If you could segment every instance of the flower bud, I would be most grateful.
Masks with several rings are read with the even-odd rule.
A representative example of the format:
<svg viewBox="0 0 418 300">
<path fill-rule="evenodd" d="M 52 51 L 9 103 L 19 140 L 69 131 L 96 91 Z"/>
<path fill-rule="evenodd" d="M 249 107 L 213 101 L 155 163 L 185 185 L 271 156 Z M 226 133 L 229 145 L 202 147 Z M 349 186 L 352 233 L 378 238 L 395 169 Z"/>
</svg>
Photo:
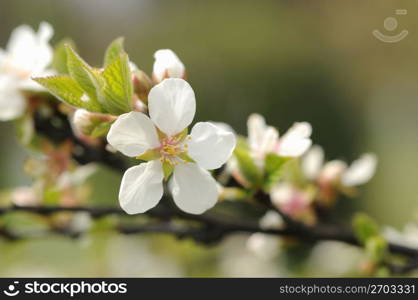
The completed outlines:
<svg viewBox="0 0 418 300">
<path fill-rule="evenodd" d="M 91 118 L 91 113 L 84 109 L 77 109 L 74 114 L 73 117 L 73 126 L 76 133 L 80 133 L 85 135 L 89 135 L 93 129 L 94 125 Z"/>
<path fill-rule="evenodd" d="M 84 109 L 77 109 L 74 114 L 72 120 L 73 129 L 77 136 L 90 136 L 97 127 L 103 123 L 108 123 L 113 121 L 117 117 L 110 115 L 90 112 Z"/>
<path fill-rule="evenodd" d="M 155 60 L 153 68 L 153 79 L 158 83 L 167 78 L 185 78 L 185 67 L 176 54 L 172 50 L 168 49 L 162 49 L 155 52 L 154 56 Z"/>
<path fill-rule="evenodd" d="M 138 69 L 137 69 L 133 71 L 132 72 L 132 80 L 133 84 L 134 92 L 141 101 L 146 104 L 148 100 L 148 94 L 153 85 L 152 81 L 146 73 Z"/>
</svg>

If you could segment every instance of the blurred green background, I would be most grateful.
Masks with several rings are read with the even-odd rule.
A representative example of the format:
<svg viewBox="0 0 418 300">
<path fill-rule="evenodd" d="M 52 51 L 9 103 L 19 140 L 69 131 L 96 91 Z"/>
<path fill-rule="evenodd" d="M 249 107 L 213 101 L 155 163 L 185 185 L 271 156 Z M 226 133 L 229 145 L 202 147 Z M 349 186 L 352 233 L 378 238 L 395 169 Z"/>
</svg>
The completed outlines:
<svg viewBox="0 0 418 300">
<path fill-rule="evenodd" d="M 361 197 L 346 203 L 340 203 L 340 214 L 345 217 L 357 210 L 365 210 L 382 223 L 401 226 L 416 214 L 418 191 L 418 84 L 418 3 L 414 1 L 378 1 L 239 1 L 85 0 L 37 1 L 1 0 L 0 5 L 0 46 L 4 47 L 13 28 L 23 23 L 37 27 L 40 21 L 46 20 L 55 27 L 54 43 L 67 36 L 74 39 L 81 54 L 91 65 L 100 65 L 105 47 L 116 37 L 125 36 L 127 50 L 132 60 L 144 71 L 151 72 L 154 51 L 161 48 L 172 48 L 186 65 L 189 79 L 197 95 L 197 119 L 228 122 L 240 133 L 246 133 L 246 119 L 251 112 L 259 112 L 283 132 L 295 121 L 310 121 L 314 127 L 313 141 L 325 147 L 327 158 L 352 160 L 365 151 L 375 152 L 380 159 L 376 177 L 361 190 Z M 248 254 L 243 246 L 247 236 L 234 237 L 215 247 L 204 248 L 187 241 L 178 242 L 169 237 L 125 237 L 114 234 L 96 234 L 80 240 L 55 238 L 9 243 L 0 240 L 0 276 L 276 276 L 294 274 L 280 260 L 274 265 Z M 0 187 L 5 188 L 27 183 L 29 179 L 22 174 L 21 166 L 26 154 L 16 143 L 12 124 L 0 123 Z M 302 275 L 341 275 L 346 271 L 334 270 L 318 257 L 328 245 L 320 245 L 310 254 L 308 267 Z M 119 176 L 104 171 L 96 198 L 116 204 Z M 375 29 L 393 35 L 406 28 L 410 34 L 403 40 L 394 44 L 380 42 L 370 33 Z M 347 252 L 351 259 L 359 256 L 353 249 L 344 247 L 341 251 L 324 251 L 336 259 Z M 398 20 L 398 28 L 393 32 L 384 31 L 383 20 L 391 16 Z M 396 16 L 395 9 L 408 9 L 408 15 Z"/>
</svg>

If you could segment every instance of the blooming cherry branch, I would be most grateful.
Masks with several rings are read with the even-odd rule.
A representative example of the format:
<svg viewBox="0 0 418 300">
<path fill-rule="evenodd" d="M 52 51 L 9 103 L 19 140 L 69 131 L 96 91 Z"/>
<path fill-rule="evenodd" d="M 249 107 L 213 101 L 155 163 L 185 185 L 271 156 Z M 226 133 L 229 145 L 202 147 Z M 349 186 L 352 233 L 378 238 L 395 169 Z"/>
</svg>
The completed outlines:
<svg viewBox="0 0 418 300">
<path fill-rule="evenodd" d="M 113 224 L 121 233 L 168 232 L 181 237 L 189 236 L 200 242 L 219 242 L 225 235 L 236 232 L 252 233 L 246 245 L 252 252 L 267 259 L 273 258 L 279 248 L 288 248 L 288 237 L 301 244 L 307 241 L 335 240 L 363 247 L 370 260 L 369 276 L 384 271 L 410 270 L 418 254 L 418 245 L 409 237 L 416 232 L 409 227 L 402 233 L 389 229 L 383 229 L 370 217 L 361 213 L 353 216 L 351 230 L 326 223 L 322 212 L 332 213 L 341 195 L 353 197 L 360 191 L 357 187 L 371 180 L 377 168 L 376 154 L 364 154 L 350 165 L 340 160 L 324 161 L 324 150 L 311 142 L 312 126 L 307 122 L 296 122 L 282 135 L 259 114 L 250 114 L 247 124 L 248 137 L 237 134 L 228 124 L 212 122 L 198 122 L 189 130 L 195 116 L 196 102 L 195 93 L 186 79 L 186 67 L 173 51 L 166 49 L 155 51 L 153 69 L 150 77 L 133 62 L 125 51 L 122 38 L 115 39 L 105 51 L 103 66 L 91 67 L 76 51 L 75 44 L 68 40 L 58 43 L 54 50 L 49 44 L 53 31 L 49 24 L 41 23 L 38 33 L 25 25 L 14 30 L 5 51 L 0 51 L 0 121 L 14 120 L 22 146 L 37 154 L 26 162 L 25 170 L 33 179 L 32 185 L 13 189 L 0 198 L 0 215 L 22 210 L 37 213 L 47 218 L 56 213 L 69 212 L 73 214 L 47 220 L 53 231 L 70 235 L 74 232 L 87 232 L 94 219 L 111 214 L 147 216 L 153 218 L 153 223 L 127 226 L 121 223 Z M 86 179 L 98 169 L 92 163 L 100 163 L 124 173 L 121 179 L 119 194 L 119 204 L 122 209 L 91 207 L 89 201 L 90 186 Z M 14 237 L 11 229 L 1 224 L 0 235 Z M 393 267 L 393 256 L 401 254 L 404 265 Z"/>
</svg>

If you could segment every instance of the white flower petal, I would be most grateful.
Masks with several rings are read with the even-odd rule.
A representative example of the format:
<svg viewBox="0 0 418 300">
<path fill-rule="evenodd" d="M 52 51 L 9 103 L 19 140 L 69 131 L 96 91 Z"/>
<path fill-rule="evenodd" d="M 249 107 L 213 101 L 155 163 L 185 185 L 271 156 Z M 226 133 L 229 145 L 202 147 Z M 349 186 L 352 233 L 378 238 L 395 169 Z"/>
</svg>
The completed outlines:
<svg viewBox="0 0 418 300">
<path fill-rule="evenodd" d="M 235 131 L 229 124 L 222 122 L 209 121 L 209 123 L 210 123 L 227 132 L 229 132 L 235 134 L 237 133 Z"/>
<path fill-rule="evenodd" d="M 123 210 L 130 214 L 142 213 L 156 206 L 160 200 L 163 194 L 163 174 L 161 162 L 158 159 L 150 162 L 141 164 L 130 168 L 126 171 L 122 179 L 119 195 L 120 204 Z"/>
<path fill-rule="evenodd" d="M 312 143 L 310 136 L 312 132 L 312 128 L 310 124 L 306 122 L 301 122 L 299 123 L 295 123 L 286 133 L 280 140 L 278 147 L 277 153 L 282 156 L 289 157 L 296 157 L 300 156 L 309 149 Z"/>
<path fill-rule="evenodd" d="M 188 154 L 193 159 L 202 167 L 209 170 L 212 169 L 216 169 L 220 167 L 230 158 L 235 147 L 236 142 L 235 135 L 220 128 L 208 122 L 198 122 L 193 128 L 190 135 L 191 139 L 188 143 Z"/>
<path fill-rule="evenodd" d="M 190 125 L 194 117 L 196 109 L 196 103 L 194 91 L 186 81 L 182 79 L 166 79 L 152 88 L 148 96 L 149 113 L 152 120 L 161 131 L 168 135 L 174 135 L 180 132 Z"/>
<path fill-rule="evenodd" d="M 134 157 L 142 154 L 148 150 L 159 146 L 159 141 L 157 132 L 152 122 L 145 114 L 138 112 L 130 112 L 125 114 L 120 115 L 116 121 L 112 125 L 107 136 L 108 143 L 119 151 L 128 156 Z"/>
<path fill-rule="evenodd" d="M 29 45 L 33 45 L 34 41 L 35 33 L 31 27 L 25 24 L 26 25 L 21 25 L 15 28 L 12 32 L 6 48 L 7 52 L 17 58 L 23 56 L 22 54 L 26 53 L 26 51 L 25 46 L 29 44 Z"/>
<path fill-rule="evenodd" d="M 165 77 L 174 78 L 183 78 L 185 74 L 185 68 L 183 64 L 178 57 L 172 50 L 168 49 L 162 49 L 155 52 L 154 56 L 155 60 L 153 68 L 153 74 L 155 78 L 158 82 L 162 81 Z"/>
<path fill-rule="evenodd" d="M 279 135 L 277 129 L 271 126 L 267 126 L 266 130 L 265 130 L 263 138 L 259 146 L 259 150 L 264 154 L 272 152 L 277 144 Z"/>
<path fill-rule="evenodd" d="M 383 235 L 388 241 L 402 245 L 406 247 L 414 248 L 418 248 L 418 225 L 415 221 L 415 223 L 407 223 L 404 227 L 402 231 L 400 231 L 396 229 L 391 227 L 387 227 L 383 228 L 382 233 Z"/>
<path fill-rule="evenodd" d="M 303 159 L 301 167 L 304 175 L 309 179 L 312 180 L 316 179 L 320 172 L 323 164 L 324 162 L 324 153 L 323 148 L 317 145 L 314 145 L 305 155 Z"/>
<path fill-rule="evenodd" d="M 24 97 L 17 87 L 14 80 L 6 76 L 0 76 L 0 121 L 7 121 L 15 119 L 23 115 L 26 108 L 26 101 Z"/>
<path fill-rule="evenodd" d="M 179 164 L 174 169 L 171 187 L 171 191 L 174 201 L 179 208 L 184 211 L 191 214 L 201 214 L 215 205 L 218 198 L 218 191 L 216 182 L 209 172 L 201 168 L 197 165 L 193 163 Z"/>
<path fill-rule="evenodd" d="M 369 181 L 374 175 L 377 164 L 377 159 L 376 155 L 372 154 L 364 154 L 358 159 L 354 161 L 344 174 L 341 181 L 343 185 L 348 186 L 354 186 L 363 184 Z"/>
<path fill-rule="evenodd" d="M 54 30 L 52 26 L 47 22 L 44 21 L 40 23 L 40 24 L 38 32 L 38 38 L 41 43 L 48 43 L 49 41 L 52 37 L 54 33 Z"/>
<path fill-rule="evenodd" d="M 252 114 L 248 119 L 247 123 L 248 133 L 248 141 L 253 157 L 257 159 L 263 159 L 266 154 L 273 151 L 278 141 L 279 134 L 276 128 L 271 126 L 267 126 L 265 120 L 261 115 L 257 114 Z"/>
<path fill-rule="evenodd" d="M 2 66 L 5 62 L 7 58 L 7 54 L 6 51 L 0 48 L 0 70 Z"/>
<path fill-rule="evenodd" d="M 255 150 L 259 148 L 259 146 L 264 138 L 264 134 L 266 129 L 266 123 L 264 117 L 258 114 L 255 114 L 255 113 L 250 115 L 247 122 L 248 140 L 250 148 Z"/>
<path fill-rule="evenodd" d="M 22 25 L 16 28 L 12 33 L 7 47 L 7 51 L 10 57 L 9 63 L 15 68 L 23 72 L 28 72 L 28 77 L 32 75 L 37 75 L 45 69 L 52 60 L 53 52 L 52 48 L 48 43 L 53 33 L 52 27 L 47 22 L 41 22 L 38 33 L 35 33 L 32 28 L 26 25 Z"/>
</svg>

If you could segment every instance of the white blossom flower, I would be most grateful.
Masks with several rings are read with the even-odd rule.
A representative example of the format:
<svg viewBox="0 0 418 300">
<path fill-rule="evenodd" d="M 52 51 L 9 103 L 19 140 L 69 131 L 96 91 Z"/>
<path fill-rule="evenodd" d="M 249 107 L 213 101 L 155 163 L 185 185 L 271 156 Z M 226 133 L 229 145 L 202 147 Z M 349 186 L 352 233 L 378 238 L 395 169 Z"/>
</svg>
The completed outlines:
<svg viewBox="0 0 418 300">
<path fill-rule="evenodd" d="M 228 160 L 232 153 L 236 142 L 233 134 L 207 122 L 200 122 L 194 125 L 189 136 L 185 132 L 195 116 L 195 95 L 190 85 L 184 79 L 166 79 L 151 89 L 148 99 L 150 118 L 141 112 L 132 112 L 121 115 L 111 127 L 107 137 L 109 144 L 127 156 L 136 157 L 151 155 L 149 162 L 132 167 L 126 171 L 123 177 L 119 194 L 119 200 L 122 208 L 129 214 L 142 213 L 157 205 L 163 194 L 163 180 L 171 170 L 173 174 L 170 186 L 174 201 L 179 208 L 188 213 L 200 214 L 215 205 L 218 197 L 217 183 L 207 170 L 219 168 Z"/>
<path fill-rule="evenodd" d="M 322 147 L 315 145 L 307 152 L 302 161 L 302 170 L 305 176 L 310 180 L 317 180 L 323 183 L 339 182 L 344 186 L 348 187 L 361 185 L 369 181 L 373 176 L 375 172 L 377 164 L 377 159 L 376 155 L 370 153 L 364 154 L 358 159 L 356 160 L 349 166 L 343 161 L 339 160 L 334 160 L 324 163 L 324 152 Z"/>
<path fill-rule="evenodd" d="M 312 131 L 311 125 L 306 122 L 295 123 L 283 136 L 279 138 L 279 133 L 276 128 L 266 125 L 265 119 L 260 114 L 252 114 L 248 119 L 247 125 L 248 129 L 248 141 L 251 153 L 251 154 L 258 164 L 258 165 L 262 165 L 265 155 L 269 153 L 275 153 L 278 155 L 286 157 L 299 157 L 310 147 L 312 142 L 310 138 Z"/>
<path fill-rule="evenodd" d="M 308 150 L 312 143 L 310 137 L 312 133 L 312 129 L 311 125 L 307 122 L 297 122 L 280 138 L 278 142 L 275 146 L 275 153 L 281 156 L 288 157 L 298 157 L 304 154 Z"/>
<path fill-rule="evenodd" d="M 176 54 L 172 50 L 168 49 L 161 49 L 156 51 L 154 55 L 155 60 L 153 68 L 153 76 L 156 81 L 160 82 L 166 78 L 185 78 L 185 67 Z"/>
<path fill-rule="evenodd" d="M 22 115 L 26 106 L 25 100 L 21 93 L 21 90 L 40 90 L 43 88 L 35 82 L 31 80 L 31 76 L 44 76 L 52 72 L 46 70 L 52 59 L 53 55 L 53 51 L 49 43 L 50 38 L 52 37 L 53 31 L 52 27 L 46 22 L 42 22 L 39 27 L 39 32 L 34 32 L 32 28 L 27 25 L 22 25 L 16 28 L 12 33 L 9 41 L 5 50 L 0 49 L 0 120 L 5 121 L 14 119 Z"/>
</svg>

